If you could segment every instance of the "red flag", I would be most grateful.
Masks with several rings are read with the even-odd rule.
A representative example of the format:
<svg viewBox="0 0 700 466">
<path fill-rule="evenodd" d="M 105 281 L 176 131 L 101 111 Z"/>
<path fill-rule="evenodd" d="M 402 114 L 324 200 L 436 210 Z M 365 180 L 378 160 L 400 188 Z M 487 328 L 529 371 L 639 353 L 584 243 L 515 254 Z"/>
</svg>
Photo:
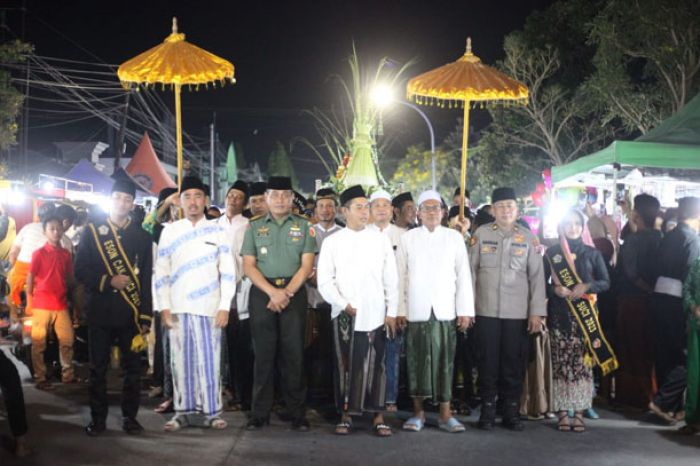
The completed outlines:
<svg viewBox="0 0 700 466">
<path fill-rule="evenodd" d="M 167 173 L 157 157 L 147 132 L 146 132 L 131 160 L 126 167 L 126 171 L 142 185 L 156 195 L 163 189 L 167 187 L 177 188 L 176 184 Z"/>
</svg>

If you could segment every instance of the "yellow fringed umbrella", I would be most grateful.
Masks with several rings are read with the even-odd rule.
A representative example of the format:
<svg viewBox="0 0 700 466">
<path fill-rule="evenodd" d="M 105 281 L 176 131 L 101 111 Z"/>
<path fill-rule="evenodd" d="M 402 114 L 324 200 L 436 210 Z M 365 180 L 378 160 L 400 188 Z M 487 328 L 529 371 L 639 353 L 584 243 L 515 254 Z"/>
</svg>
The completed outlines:
<svg viewBox="0 0 700 466">
<path fill-rule="evenodd" d="M 525 85 L 482 63 L 480 59 L 471 52 L 471 39 L 467 38 L 466 53 L 456 61 L 427 72 L 408 81 L 407 88 L 407 98 L 419 104 L 431 105 L 436 104 L 441 107 L 457 108 L 460 104 L 464 111 L 460 188 L 461 192 L 460 211 L 460 218 L 462 218 L 464 209 L 464 196 L 467 172 L 469 112 L 472 104 L 476 102 L 497 101 L 513 101 L 526 102 L 528 97 L 528 90 Z"/>
<path fill-rule="evenodd" d="M 126 85 L 136 84 L 155 85 L 155 84 L 172 85 L 175 91 L 178 185 L 180 187 L 182 180 L 183 161 L 181 109 L 181 89 L 183 85 L 199 87 L 211 83 L 215 86 L 217 82 L 224 84 L 228 80 L 234 84 L 234 67 L 232 63 L 208 52 L 186 41 L 184 33 L 178 33 L 177 24 L 177 19 L 173 18 L 172 32 L 163 43 L 148 50 L 122 64 L 118 70 L 118 76 L 121 82 Z"/>
</svg>

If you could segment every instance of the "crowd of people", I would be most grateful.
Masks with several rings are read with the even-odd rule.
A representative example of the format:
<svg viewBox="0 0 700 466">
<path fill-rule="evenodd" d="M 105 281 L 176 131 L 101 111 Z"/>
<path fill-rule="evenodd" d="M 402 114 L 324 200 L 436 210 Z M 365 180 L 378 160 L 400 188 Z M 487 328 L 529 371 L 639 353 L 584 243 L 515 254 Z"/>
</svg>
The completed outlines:
<svg viewBox="0 0 700 466">
<path fill-rule="evenodd" d="M 180 190 L 165 189 L 151 214 L 134 216 L 136 187 L 127 179 L 114 182 L 109 215 L 92 217 L 70 237 L 65 234 L 77 218 L 71 207 L 47 205 L 39 213 L 40 221 L 23 227 L 9 250 L 11 312 L 16 312 L 26 285 L 26 307 L 33 312 L 32 359 L 36 388 L 51 390 L 44 363 L 47 331 L 52 326 L 58 338 L 62 384 L 78 383 L 72 362 L 74 324 L 84 317 L 88 327 L 90 423 L 84 429 L 92 437 L 105 432 L 108 409 L 107 376 L 113 346 L 118 346 L 124 375 L 121 406 L 123 431 L 136 436 L 144 431 L 137 419 L 141 396 L 142 355 L 151 340 L 153 381 L 149 395 L 164 397 L 156 412 L 172 414 L 163 427 L 169 433 L 194 425 L 224 430 L 226 409 L 248 410 L 247 430 L 265 429 L 276 402 L 282 405 L 294 431 L 310 430 L 306 414 L 307 386 L 331 393 L 339 416 L 333 433 L 344 436 L 353 432 L 353 416 L 371 413 L 375 435 L 387 437 L 395 433 L 384 414 L 395 411 L 402 392 L 410 398 L 410 414 L 401 429 L 418 433 L 426 426 L 426 408 L 438 410 L 437 428 L 453 434 L 467 430 L 454 414 L 481 404 L 477 428 L 494 430 L 498 416 L 506 429 L 523 431 L 523 418 L 556 417 L 559 432 L 584 432 L 587 418 L 597 418 L 592 402 L 596 393 L 616 403 L 648 409 L 669 425 L 686 420 L 680 431 L 691 435 L 700 429 L 700 237 L 700 198 L 682 198 L 677 208 L 662 214 L 658 199 L 644 193 L 635 197 L 633 205 L 621 204 L 628 221 L 623 227 L 589 205 L 569 210 L 558 225 L 558 238 L 543 243 L 521 218 L 514 189 L 495 188 L 489 204 L 472 213 L 469 194 L 456 189 L 451 208 L 436 190 L 392 196 L 381 188 L 370 193 L 355 185 L 339 193 L 321 188 L 310 203 L 293 191 L 290 178 L 271 176 L 267 183 L 234 183 L 227 192 L 224 212 L 208 205 L 208 188 L 197 177 L 184 177 Z M 21 450 L 26 429 L 18 380 L 3 368 L 3 393 L 10 407 L 11 428 Z"/>
</svg>

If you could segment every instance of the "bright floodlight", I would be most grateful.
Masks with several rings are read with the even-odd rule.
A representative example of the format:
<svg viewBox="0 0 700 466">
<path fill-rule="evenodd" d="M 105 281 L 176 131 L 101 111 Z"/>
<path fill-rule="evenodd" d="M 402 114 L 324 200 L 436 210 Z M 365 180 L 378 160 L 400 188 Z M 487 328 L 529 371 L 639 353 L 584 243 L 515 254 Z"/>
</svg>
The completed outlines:
<svg viewBox="0 0 700 466">
<path fill-rule="evenodd" d="M 372 96 L 372 100 L 378 107 L 383 108 L 387 106 L 392 102 L 393 98 L 393 91 L 389 86 L 385 85 L 378 85 L 373 89 Z"/>
</svg>

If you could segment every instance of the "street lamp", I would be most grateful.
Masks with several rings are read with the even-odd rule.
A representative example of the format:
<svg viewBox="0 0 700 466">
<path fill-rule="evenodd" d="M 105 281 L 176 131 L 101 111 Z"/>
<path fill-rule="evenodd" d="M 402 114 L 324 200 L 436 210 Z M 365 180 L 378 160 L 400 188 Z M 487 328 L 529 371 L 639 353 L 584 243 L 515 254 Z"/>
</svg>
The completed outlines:
<svg viewBox="0 0 700 466">
<path fill-rule="evenodd" d="M 430 133 L 431 153 L 431 163 L 432 185 L 432 189 L 436 190 L 436 167 L 435 144 L 435 140 L 434 131 L 431 123 L 426 114 L 417 106 L 409 102 L 397 99 L 394 98 L 392 90 L 389 86 L 383 85 L 378 85 L 373 90 L 372 95 L 372 99 L 376 106 L 381 109 L 388 107 L 391 103 L 397 103 L 410 108 L 419 113 L 427 125 Z"/>
</svg>

